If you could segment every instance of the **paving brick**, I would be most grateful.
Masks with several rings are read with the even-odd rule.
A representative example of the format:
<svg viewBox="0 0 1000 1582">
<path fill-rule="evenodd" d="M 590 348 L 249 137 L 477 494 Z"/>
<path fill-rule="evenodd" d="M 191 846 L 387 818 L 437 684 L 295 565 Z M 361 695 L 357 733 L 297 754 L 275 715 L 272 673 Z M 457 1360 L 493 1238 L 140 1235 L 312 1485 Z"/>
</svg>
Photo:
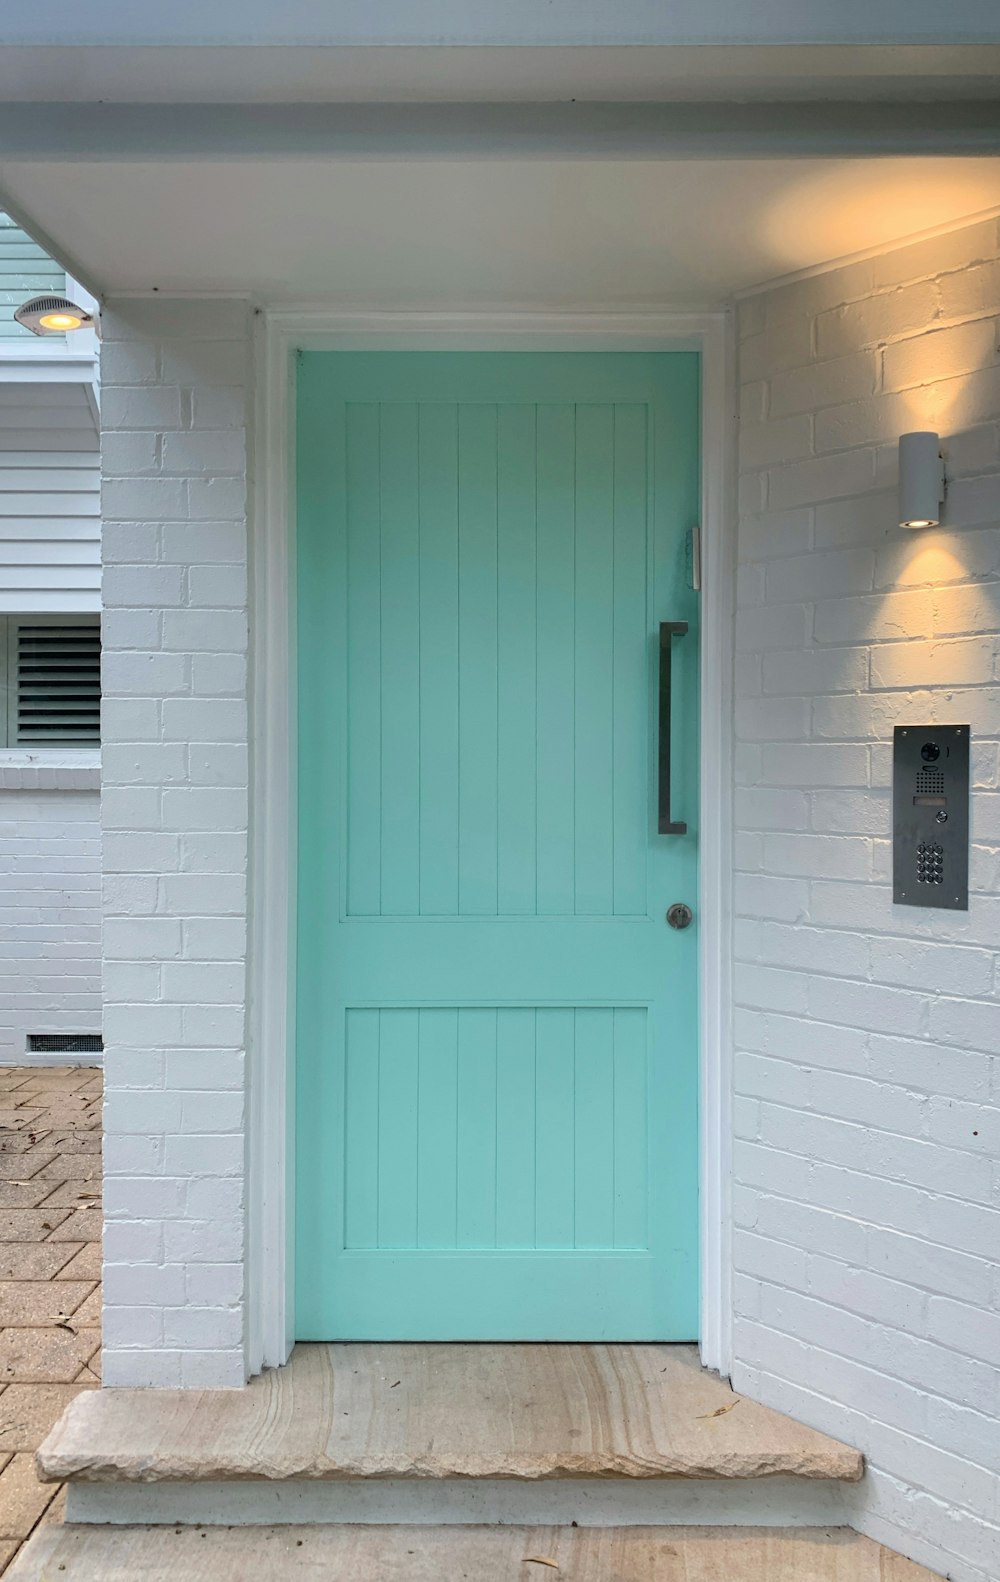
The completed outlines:
<svg viewBox="0 0 1000 1582">
<path fill-rule="evenodd" d="M 74 1209 L 99 1207 L 101 1199 L 101 1185 L 99 1176 L 89 1178 L 71 1177 L 60 1182 L 50 1179 L 39 1183 L 50 1190 L 45 1200 L 46 1206 L 56 1206 Z"/>
<path fill-rule="evenodd" d="M 79 1280 L 99 1279 L 102 1273 L 101 1248 L 100 1243 L 90 1243 L 77 1249 L 73 1255 L 53 1278 L 60 1280 L 66 1279 Z M 45 1245 L 55 1250 L 57 1244 L 49 1243 Z"/>
<path fill-rule="evenodd" d="M 78 1245 L 45 1243 L 0 1244 L 0 1280 L 37 1280 L 54 1279 L 83 1249 Z M 91 1278 L 99 1278 L 100 1270 Z M 78 1278 L 88 1278 L 84 1275 Z"/>
<path fill-rule="evenodd" d="M 10 1328 L 0 1332 L 0 1379 L 10 1383 L 51 1382 L 71 1382 L 93 1355 L 98 1345 L 97 1331 L 88 1328 L 77 1333 L 61 1328 Z"/>
<path fill-rule="evenodd" d="M 35 1472 L 33 1455 L 19 1452 L 13 1456 L 0 1474 L 0 1538 L 21 1539 L 26 1538 L 55 1496 L 55 1486 L 40 1483 Z"/>
<path fill-rule="evenodd" d="M 38 1327 L 63 1322 L 73 1315 L 93 1290 L 92 1282 L 59 1280 L 41 1281 L 0 1281 L 0 1330 L 10 1327 Z"/>
<path fill-rule="evenodd" d="M 101 1290 L 97 1286 L 73 1313 L 72 1318 L 72 1324 L 74 1328 L 100 1328 L 102 1320 L 102 1301 Z"/>
<path fill-rule="evenodd" d="M 69 1214 L 51 1233 L 49 1240 L 75 1242 L 79 1241 L 94 1242 L 99 1240 L 102 1229 L 102 1218 L 100 1209 L 91 1207 L 77 1209 Z M 60 1216 L 67 1212 L 61 1209 L 57 1211 Z"/>
<path fill-rule="evenodd" d="M 36 1207 L 52 1197 L 54 1183 L 44 1179 L 37 1182 L 4 1179 L 0 1179 L 0 1208 L 29 1208 Z"/>
<path fill-rule="evenodd" d="M 52 1163 L 57 1156 L 54 1150 L 44 1142 L 32 1142 L 28 1136 L 26 1148 L 0 1154 L 0 1180 L 29 1180 L 47 1164 Z M 18 1141 L 25 1135 L 19 1134 Z"/>
<path fill-rule="evenodd" d="M 35 1451 L 52 1427 L 82 1388 L 93 1388 L 91 1384 L 75 1382 L 62 1384 L 40 1383 L 8 1384 L 0 1397 L 0 1452 Z"/>
<path fill-rule="evenodd" d="M 69 1218 L 70 1210 L 56 1208 L 47 1210 L 43 1209 L 10 1209 L 0 1210 L 0 1242 L 32 1242 L 45 1240 Z M 76 1238 L 63 1236 L 61 1240 L 89 1239 L 85 1237 Z"/>
</svg>

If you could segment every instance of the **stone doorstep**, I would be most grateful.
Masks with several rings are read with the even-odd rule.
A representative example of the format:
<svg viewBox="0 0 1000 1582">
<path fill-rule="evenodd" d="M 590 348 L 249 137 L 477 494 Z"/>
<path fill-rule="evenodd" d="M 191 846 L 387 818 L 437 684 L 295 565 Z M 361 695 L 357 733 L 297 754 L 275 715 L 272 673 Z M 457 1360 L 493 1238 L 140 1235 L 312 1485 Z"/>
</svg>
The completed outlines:
<svg viewBox="0 0 1000 1582">
<path fill-rule="evenodd" d="M 288 1366 L 267 1372 L 239 1391 L 104 1389 L 76 1398 L 37 1452 L 42 1480 L 97 1483 L 404 1478 L 520 1479 L 603 1478 L 743 1479 L 769 1477 L 855 1482 L 864 1474 L 861 1453 L 734 1393 L 725 1382 L 700 1367 L 695 1347 L 672 1345 L 354 1344 L 298 1345 Z"/>
<path fill-rule="evenodd" d="M 460 1582 L 559 1582 L 704 1582 L 935 1582 L 930 1573 L 845 1528 L 797 1529 L 603 1528 L 370 1527 L 169 1528 L 51 1526 L 39 1528 L 6 1575 L 5 1582 L 50 1582 L 63 1573 L 74 1582 L 248 1582 L 287 1582 L 291 1576 L 306 1582 Z"/>
</svg>

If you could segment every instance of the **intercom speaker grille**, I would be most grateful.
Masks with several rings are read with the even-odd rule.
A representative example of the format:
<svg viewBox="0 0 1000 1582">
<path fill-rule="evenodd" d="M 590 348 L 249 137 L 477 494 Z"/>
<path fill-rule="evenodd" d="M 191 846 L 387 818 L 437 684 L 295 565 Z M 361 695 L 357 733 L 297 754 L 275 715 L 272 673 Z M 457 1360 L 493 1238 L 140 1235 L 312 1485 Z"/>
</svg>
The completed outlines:
<svg viewBox="0 0 1000 1582">
<path fill-rule="evenodd" d="M 918 770 L 916 778 L 916 794 L 943 794 L 945 789 L 944 771 L 936 767 L 924 767 Z"/>
</svg>

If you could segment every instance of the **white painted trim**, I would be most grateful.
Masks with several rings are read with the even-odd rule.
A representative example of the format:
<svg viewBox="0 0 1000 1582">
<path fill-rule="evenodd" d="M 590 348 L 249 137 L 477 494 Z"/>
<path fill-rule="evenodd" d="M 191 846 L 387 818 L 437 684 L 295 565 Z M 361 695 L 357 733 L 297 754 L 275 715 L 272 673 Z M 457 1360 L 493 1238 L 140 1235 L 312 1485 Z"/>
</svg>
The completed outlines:
<svg viewBox="0 0 1000 1582">
<path fill-rule="evenodd" d="M 291 1247 L 292 995 L 294 968 L 295 786 L 294 633 L 290 363 L 296 349 L 700 349 L 703 357 L 702 688 L 700 922 L 701 1353 L 705 1365 L 728 1374 L 731 1356 L 730 1175 L 731 683 L 732 668 L 734 375 L 729 316 L 711 312 L 491 313 L 334 312 L 320 308 L 299 308 L 258 314 L 255 470 L 251 532 L 251 659 L 252 815 L 248 997 L 248 1372 L 287 1361 L 293 1339 Z"/>
<path fill-rule="evenodd" d="M 91 385 L 95 381 L 97 364 L 95 354 L 87 352 L 71 352 L 61 348 L 53 350 L 40 338 L 36 346 L 18 344 L 16 351 L 3 351 L 0 355 L 0 382 L 22 384 L 54 383 Z"/>
<path fill-rule="evenodd" d="M 700 1207 L 701 1355 L 704 1365 L 729 1376 L 732 1358 L 731 1156 L 732 1152 L 732 1008 L 733 656 L 735 605 L 736 417 L 737 386 L 732 315 L 728 315 L 702 337 L 702 538 L 700 824 L 699 873 Z"/>
<path fill-rule="evenodd" d="M 252 448 L 254 475 L 250 537 L 250 754 L 251 822 L 247 1006 L 248 1110 L 247 1185 L 247 1373 L 285 1363 L 292 1347 L 291 1192 L 286 1190 L 291 1153 L 287 1131 L 293 1117 L 294 1039 L 295 816 L 294 576 L 289 443 L 294 421 L 290 361 L 294 342 L 279 324 L 258 312 L 254 342 L 255 420 Z"/>
<path fill-rule="evenodd" d="M 101 753 L 99 748 L 43 747 L 20 747 L 0 749 L 0 769 L 25 768 L 53 770 L 101 770 Z"/>
</svg>

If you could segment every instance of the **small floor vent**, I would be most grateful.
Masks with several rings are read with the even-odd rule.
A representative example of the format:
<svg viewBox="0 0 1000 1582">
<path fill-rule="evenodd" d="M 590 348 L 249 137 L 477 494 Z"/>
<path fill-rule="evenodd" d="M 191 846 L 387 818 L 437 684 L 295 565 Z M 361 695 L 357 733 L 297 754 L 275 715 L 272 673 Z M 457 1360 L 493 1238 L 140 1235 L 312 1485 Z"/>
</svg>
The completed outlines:
<svg viewBox="0 0 1000 1582">
<path fill-rule="evenodd" d="M 27 1053 L 69 1054 L 103 1053 L 103 1040 L 100 1034 L 47 1034 L 38 1033 L 27 1035 Z"/>
</svg>

